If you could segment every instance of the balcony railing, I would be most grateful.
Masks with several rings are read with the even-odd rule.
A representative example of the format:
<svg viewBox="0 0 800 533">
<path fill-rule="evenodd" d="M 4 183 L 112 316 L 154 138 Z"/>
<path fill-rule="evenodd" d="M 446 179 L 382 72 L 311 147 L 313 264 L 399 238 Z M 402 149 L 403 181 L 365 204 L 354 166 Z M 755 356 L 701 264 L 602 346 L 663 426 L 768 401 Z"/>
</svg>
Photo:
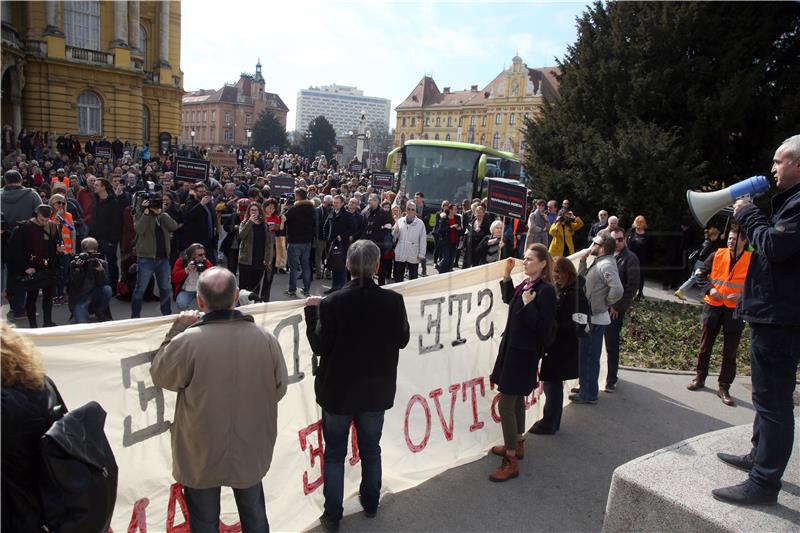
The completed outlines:
<svg viewBox="0 0 800 533">
<path fill-rule="evenodd" d="M 67 60 L 70 60 L 103 65 L 113 65 L 114 59 L 113 54 L 104 52 L 68 46 L 66 48 L 66 56 Z"/>
<path fill-rule="evenodd" d="M 144 71 L 144 60 L 141 58 L 131 57 L 131 67 L 133 70 L 140 71 L 140 72 Z"/>
<path fill-rule="evenodd" d="M 19 38 L 17 32 L 11 27 L 4 23 L 2 25 L 2 42 L 4 46 L 9 46 L 17 48 L 21 48 Z"/>
<path fill-rule="evenodd" d="M 29 40 L 24 40 L 24 48 L 29 54 L 37 56 L 47 56 L 47 44 L 45 41 Z"/>
</svg>

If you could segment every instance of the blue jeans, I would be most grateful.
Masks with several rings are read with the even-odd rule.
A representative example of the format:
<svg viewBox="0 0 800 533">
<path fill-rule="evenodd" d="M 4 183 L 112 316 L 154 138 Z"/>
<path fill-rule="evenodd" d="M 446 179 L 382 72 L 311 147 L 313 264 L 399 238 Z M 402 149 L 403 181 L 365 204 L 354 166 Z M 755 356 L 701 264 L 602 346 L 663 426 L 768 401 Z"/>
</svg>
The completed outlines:
<svg viewBox="0 0 800 533">
<path fill-rule="evenodd" d="M 442 243 L 441 244 L 440 252 L 441 256 L 438 269 L 440 273 L 446 273 L 452 271 L 453 263 L 455 256 L 456 250 L 456 246 L 452 244 L 446 243 L 448 244 Z"/>
<path fill-rule="evenodd" d="M 155 274 L 157 284 L 159 289 L 160 305 L 162 315 L 171 315 L 171 289 L 170 266 L 167 258 L 145 258 L 139 257 L 137 260 L 137 279 L 131 302 L 132 311 L 131 318 L 140 318 L 141 314 L 142 300 L 145 291 L 151 277 Z"/>
<path fill-rule="evenodd" d="M 310 293 L 311 279 L 311 266 L 310 261 L 311 247 L 311 243 L 289 243 L 287 247 L 287 251 L 289 267 L 289 291 L 295 292 L 297 288 L 297 284 L 298 270 L 302 270 L 303 288 L 306 293 Z"/>
<path fill-rule="evenodd" d="M 353 415 L 339 415 L 330 413 L 323 409 L 322 414 L 322 426 L 325 443 L 324 460 L 324 515 L 333 522 L 341 520 L 343 511 L 344 473 L 344 461 L 347 453 L 350 424 L 354 420 L 362 470 L 362 480 L 360 486 L 361 505 L 367 512 L 375 512 L 378 506 L 382 475 L 380 442 L 384 420 L 384 411 L 357 413 Z"/>
<path fill-rule="evenodd" d="M 781 487 L 781 479 L 792 453 L 794 429 L 793 404 L 793 393 L 795 389 L 795 377 L 800 359 L 800 330 L 777 326 L 751 324 L 751 366 L 752 400 L 756 413 L 754 421 L 751 456 L 754 460 L 754 466 L 749 476 L 750 481 L 761 487 L 778 492 Z"/>
<path fill-rule="evenodd" d="M 598 384 L 602 346 L 604 334 L 607 327 L 606 325 L 592 325 L 590 337 L 584 337 L 580 339 L 579 366 L 580 395 L 584 400 L 593 401 L 597 401 L 599 392 Z"/>
<path fill-rule="evenodd" d="M 197 304 L 196 299 L 197 291 L 189 291 L 181 290 L 178 294 L 176 298 L 176 306 L 179 311 L 181 311 L 193 309 L 197 309 Z"/>
<path fill-rule="evenodd" d="M 605 336 L 604 334 L 607 353 L 608 366 L 607 373 L 606 384 L 616 384 L 618 380 L 619 354 L 619 344 L 620 334 L 623 324 L 625 311 L 620 311 L 616 319 L 612 319 L 611 324 L 606 327 Z"/>
<path fill-rule="evenodd" d="M 189 515 L 190 533 L 219 533 L 220 500 L 220 487 L 205 489 L 195 489 L 184 486 L 184 495 Z M 232 488 L 243 533 L 256 532 L 269 532 L 269 525 L 266 513 L 265 499 L 262 485 L 261 482 L 251 487 L 243 489 Z"/>
<path fill-rule="evenodd" d="M 91 304 L 96 311 L 103 311 L 107 309 L 112 296 L 112 291 L 109 285 L 97 286 L 87 293 L 72 297 L 70 302 L 73 309 L 73 315 L 76 323 L 89 323 L 89 314 L 88 309 Z"/>
</svg>

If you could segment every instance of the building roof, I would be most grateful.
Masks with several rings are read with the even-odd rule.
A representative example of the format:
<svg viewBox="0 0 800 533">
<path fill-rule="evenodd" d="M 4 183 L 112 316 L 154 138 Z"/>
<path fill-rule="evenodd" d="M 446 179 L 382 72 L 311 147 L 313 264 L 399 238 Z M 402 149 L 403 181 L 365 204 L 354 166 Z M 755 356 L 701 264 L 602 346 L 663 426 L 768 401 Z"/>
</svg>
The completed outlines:
<svg viewBox="0 0 800 533">
<path fill-rule="evenodd" d="M 188 93 L 182 99 L 184 105 L 189 104 L 228 103 L 236 104 L 239 100 L 239 89 L 235 86 L 231 85 L 227 85 L 217 90 L 201 90 Z M 268 107 L 288 112 L 289 109 L 278 94 L 266 92 L 264 94 Z"/>
</svg>

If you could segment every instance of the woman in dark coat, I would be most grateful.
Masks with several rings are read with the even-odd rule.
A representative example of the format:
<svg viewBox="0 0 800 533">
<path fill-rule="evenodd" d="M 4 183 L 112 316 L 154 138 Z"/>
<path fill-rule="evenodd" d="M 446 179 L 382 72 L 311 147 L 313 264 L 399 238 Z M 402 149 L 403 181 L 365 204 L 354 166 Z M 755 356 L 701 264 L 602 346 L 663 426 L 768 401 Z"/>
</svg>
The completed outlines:
<svg viewBox="0 0 800 533">
<path fill-rule="evenodd" d="M 501 394 L 498 407 L 505 445 L 492 447 L 492 453 L 503 457 L 502 465 L 488 476 L 493 481 L 505 481 L 518 476 L 518 460 L 524 456 L 525 413 L 524 398 L 532 392 L 537 383 L 537 368 L 545 348 L 550 345 L 555 335 L 556 325 L 556 294 L 552 284 L 551 264 L 552 260 L 545 246 L 537 243 L 530 246 L 525 253 L 523 260 L 525 280 L 515 288 L 510 274 L 517 262 L 512 257 L 506 260 L 504 277 L 501 283 L 502 300 L 509 305 L 509 313 L 499 352 L 491 377 L 492 383 L 496 384 Z"/>
<path fill-rule="evenodd" d="M 465 242 L 467 249 L 466 251 L 465 262 L 469 259 L 469 265 L 465 264 L 464 268 L 485 264 L 485 257 L 481 257 L 479 246 L 480 242 L 490 233 L 490 227 L 492 220 L 486 213 L 484 205 L 477 205 L 474 210 L 474 216 L 466 227 L 466 238 Z"/>
<path fill-rule="evenodd" d="M 563 381 L 578 378 L 578 355 L 580 334 L 587 327 L 589 312 L 589 304 L 577 275 L 574 264 L 567 258 L 559 257 L 554 260 L 554 279 L 559 292 L 556 313 L 557 330 L 554 342 L 545 352 L 540 371 L 540 378 L 543 383 L 545 399 L 542 419 L 536 422 L 529 431 L 534 434 L 553 434 L 559 430 L 563 406 Z"/>
</svg>

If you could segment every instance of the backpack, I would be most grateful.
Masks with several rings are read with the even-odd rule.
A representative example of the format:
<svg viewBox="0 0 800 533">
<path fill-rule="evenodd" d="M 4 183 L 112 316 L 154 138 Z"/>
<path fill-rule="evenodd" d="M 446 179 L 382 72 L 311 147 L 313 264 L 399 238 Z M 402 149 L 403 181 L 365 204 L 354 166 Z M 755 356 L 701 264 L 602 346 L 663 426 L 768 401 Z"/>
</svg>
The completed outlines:
<svg viewBox="0 0 800 533">
<path fill-rule="evenodd" d="M 109 529 L 117 494 L 118 468 L 112 451 L 104 432 L 106 413 L 98 403 L 93 401 L 61 416 L 61 412 L 66 410 L 53 383 L 48 379 L 47 383 L 49 410 L 54 421 L 51 427 L 41 438 L 40 449 L 43 463 L 41 489 L 43 520 L 42 531 L 65 533 L 106 533 Z"/>
</svg>

